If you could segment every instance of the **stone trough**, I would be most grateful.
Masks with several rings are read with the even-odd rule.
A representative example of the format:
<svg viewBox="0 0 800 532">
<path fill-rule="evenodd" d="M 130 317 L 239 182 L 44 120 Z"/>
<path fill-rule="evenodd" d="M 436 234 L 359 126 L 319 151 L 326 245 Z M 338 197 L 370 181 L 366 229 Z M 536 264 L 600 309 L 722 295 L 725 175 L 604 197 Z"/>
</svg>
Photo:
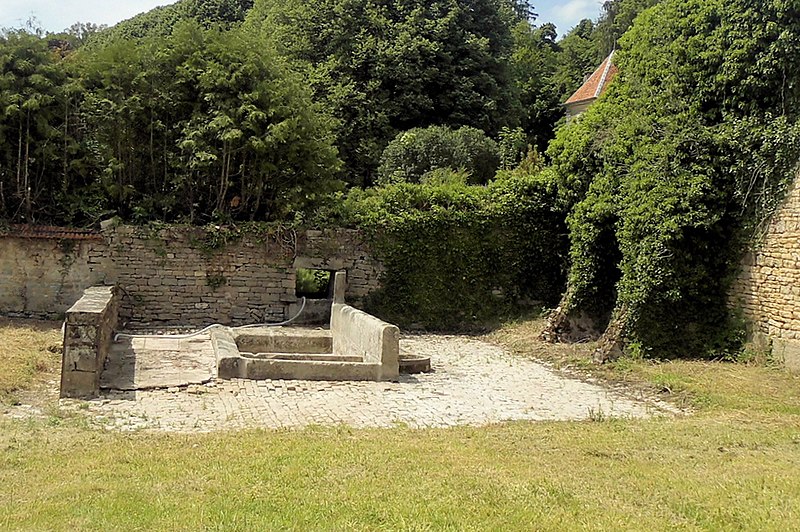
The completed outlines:
<svg viewBox="0 0 800 532">
<path fill-rule="evenodd" d="M 275 327 L 261 327 L 242 329 L 219 328 L 212 331 L 211 336 L 217 360 L 217 376 L 223 379 L 238 378 L 260 380 L 273 379 L 397 381 L 399 374 L 399 331 L 396 326 L 386 323 L 362 311 L 341 303 L 332 303 L 330 330 Z"/>
</svg>

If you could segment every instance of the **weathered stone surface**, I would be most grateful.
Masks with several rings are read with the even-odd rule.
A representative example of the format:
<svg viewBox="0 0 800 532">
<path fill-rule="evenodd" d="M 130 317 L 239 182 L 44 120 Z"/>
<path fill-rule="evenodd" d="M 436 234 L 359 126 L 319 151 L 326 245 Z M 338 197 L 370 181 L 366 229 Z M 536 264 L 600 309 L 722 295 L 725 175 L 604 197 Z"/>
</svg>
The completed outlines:
<svg viewBox="0 0 800 532">
<path fill-rule="evenodd" d="M 741 310 L 750 327 L 750 336 L 755 338 L 762 334 L 772 339 L 776 359 L 784 360 L 787 369 L 800 370 L 800 362 L 794 362 L 798 357 L 796 349 L 791 341 L 800 338 L 800 186 L 796 183 L 787 194 L 783 204 L 768 225 L 762 239 L 754 249 L 742 258 L 740 272 L 731 289 L 731 304 Z"/>
<path fill-rule="evenodd" d="M 392 427 L 400 423 L 416 428 L 483 424 L 516 420 L 585 420 L 597 415 L 623 418 L 673 414 L 677 411 L 667 404 L 642 396 L 639 390 L 627 397 L 618 389 L 610 390 L 597 384 L 569 378 L 540 363 L 508 353 L 499 348 L 471 338 L 435 336 L 415 336 L 401 340 L 402 350 L 431 359 L 435 372 L 416 375 L 401 375 L 398 382 L 346 382 L 267 380 L 259 381 L 234 379 L 211 382 L 201 387 L 204 393 L 198 394 L 194 387 L 127 392 L 106 392 L 103 398 L 86 402 L 62 401 L 62 406 L 87 415 L 91 421 L 116 430 L 152 430 L 190 432 L 262 427 L 267 428 L 298 427 L 310 425 L 345 425 L 359 427 Z"/>
<path fill-rule="evenodd" d="M 62 357 L 62 372 L 60 393 L 62 397 L 89 397 L 97 395 L 99 391 L 99 381 L 113 338 L 113 330 L 117 327 L 118 313 L 118 290 L 114 287 L 91 287 L 84 292 L 84 296 L 67 311 L 64 329 L 64 341 Z"/>
<path fill-rule="evenodd" d="M 366 363 L 377 365 L 375 380 L 397 380 L 399 373 L 399 329 L 395 326 L 382 321 L 371 315 L 345 304 L 333 303 L 330 328 L 333 339 L 333 352 L 337 355 L 354 355 L 361 356 Z"/>
<path fill-rule="evenodd" d="M 773 353 L 775 360 L 784 364 L 785 368 L 791 371 L 800 372 L 800 341 L 791 339 L 775 338 L 772 343 Z"/>
<path fill-rule="evenodd" d="M 202 384 L 212 379 L 216 373 L 214 352 L 208 334 L 202 334 L 191 340 L 177 338 L 173 339 L 167 338 L 127 339 L 113 345 L 108 358 L 107 366 L 100 379 L 100 387 L 105 389 L 126 390 L 137 390 L 159 388 L 180 387 L 192 384 Z"/>
<path fill-rule="evenodd" d="M 134 227 L 109 225 L 104 229 L 102 239 L 78 242 L 75 246 L 64 246 L 57 240 L 0 237 L 0 312 L 42 317 L 58 317 L 81 297 L 83 289 L 98 284 L 117 284 L 125 291 L 120 310 L 121 318 L 133 326 L 156 325 L 184 325 L 197 326 L 215 323 L 230 325 L 283 321 L 291 316 L 299 303 L 295 291 L 296 267 L 316 267 L 328 269 L 344 269 L 351 273 L 347 297 L 356 304 L 377 287 L 382 265 L 372 257 L 359 232 L 345 229 L 299 233 L 288 239 L 245 237 L 210 252 L 201 249 L 203 232 L 195 228 L 172 227 L 153 233 Z M 72 323 L 90 324 L 92 319 L 77 308 L 71 317 Z M 325 319 L 327 310 L 320 307 L 319 318 Z"/>
</svg>

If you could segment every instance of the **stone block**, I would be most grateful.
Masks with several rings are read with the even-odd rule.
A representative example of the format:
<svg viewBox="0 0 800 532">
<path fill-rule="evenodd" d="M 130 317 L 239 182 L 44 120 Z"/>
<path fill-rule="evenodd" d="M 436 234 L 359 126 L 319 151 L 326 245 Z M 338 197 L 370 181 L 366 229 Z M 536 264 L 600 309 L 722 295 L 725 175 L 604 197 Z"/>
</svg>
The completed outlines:
<svg viewBox="0 0 800 532">
<path fill-rule="evenodd" d="M 97 349 L 93 346 L 75 346 L 66 349 L 64 356 L 64 367 L 70 371 L 89 372 L 95 372 L 98 368 L 98 362 Z"/>
<path fill-rule="evenodd" d="M 793 372 L 800 372 L 800 341 L 782 338 L 773 338 L 773 344 L 772 353 L 774 359 L 782 363 L 787 370 Z"/>
<path fill-rule="evenodd" d="M 99 377 L 95 372 L 62 371 L 60 391 L 60 396 L 64 398 L 90 398 L 99 395 Z"/>
</svg>

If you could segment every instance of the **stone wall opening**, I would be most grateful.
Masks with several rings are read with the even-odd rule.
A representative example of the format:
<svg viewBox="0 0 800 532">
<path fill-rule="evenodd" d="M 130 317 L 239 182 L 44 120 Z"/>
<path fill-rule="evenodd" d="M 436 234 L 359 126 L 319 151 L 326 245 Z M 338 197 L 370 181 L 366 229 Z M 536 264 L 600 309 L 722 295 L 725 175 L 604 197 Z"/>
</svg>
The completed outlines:
<svg viewBox="0 0 800 532">
<path fill-rule="evenodd" d="M 298 268 L 296 272 L 296 296 L 299 298 L 305 297 L 308 299 L 332 299 L 333 277 L 335 271 L 322 269 Z"/>
</svg>

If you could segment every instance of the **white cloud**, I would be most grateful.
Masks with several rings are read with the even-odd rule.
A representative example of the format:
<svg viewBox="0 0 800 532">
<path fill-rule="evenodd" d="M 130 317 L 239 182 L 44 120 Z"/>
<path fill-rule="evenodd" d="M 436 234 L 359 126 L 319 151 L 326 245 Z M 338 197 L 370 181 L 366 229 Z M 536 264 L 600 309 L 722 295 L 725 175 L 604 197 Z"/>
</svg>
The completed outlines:
<svg viewBox="0 0 800 532">
<path fill-rule="evenodd" d="M 31 16 L 35 17 L 44 29 L 50 31 L 61 31 L 76 22 L 88 22 L 111 25 L 157 6 L 173 3 L 177 0 L 18 0 L 0 0 L 0 27 L 18 27 L 24 24 Z"/>
<path fill-rule="evenodd" d="M 598 17 L 601 9 L 602 0 L 569 0 L 565 2 L 556 0 L 542 0 L 538 3 L 535 3 L 536 10 L 540 15 L 536 22 L 540 24 L 542 23 L 551 22 L 555 24 L 558 30 L 559 35 L 563 35 L 578 24 L 580 20 L 588 18 L 594 20 Z"/>
<path fill-rule="evenodd" d="M 587 16 L 584 16 L 588 13 L 596 13 L 599 6 L 598 0 L 572 0 L 555 8 L 555 14 L 563 20 L 574 20 L 576 23 Z M 594 18 L 590 16 L 589 18 Z"/>
</svg>

